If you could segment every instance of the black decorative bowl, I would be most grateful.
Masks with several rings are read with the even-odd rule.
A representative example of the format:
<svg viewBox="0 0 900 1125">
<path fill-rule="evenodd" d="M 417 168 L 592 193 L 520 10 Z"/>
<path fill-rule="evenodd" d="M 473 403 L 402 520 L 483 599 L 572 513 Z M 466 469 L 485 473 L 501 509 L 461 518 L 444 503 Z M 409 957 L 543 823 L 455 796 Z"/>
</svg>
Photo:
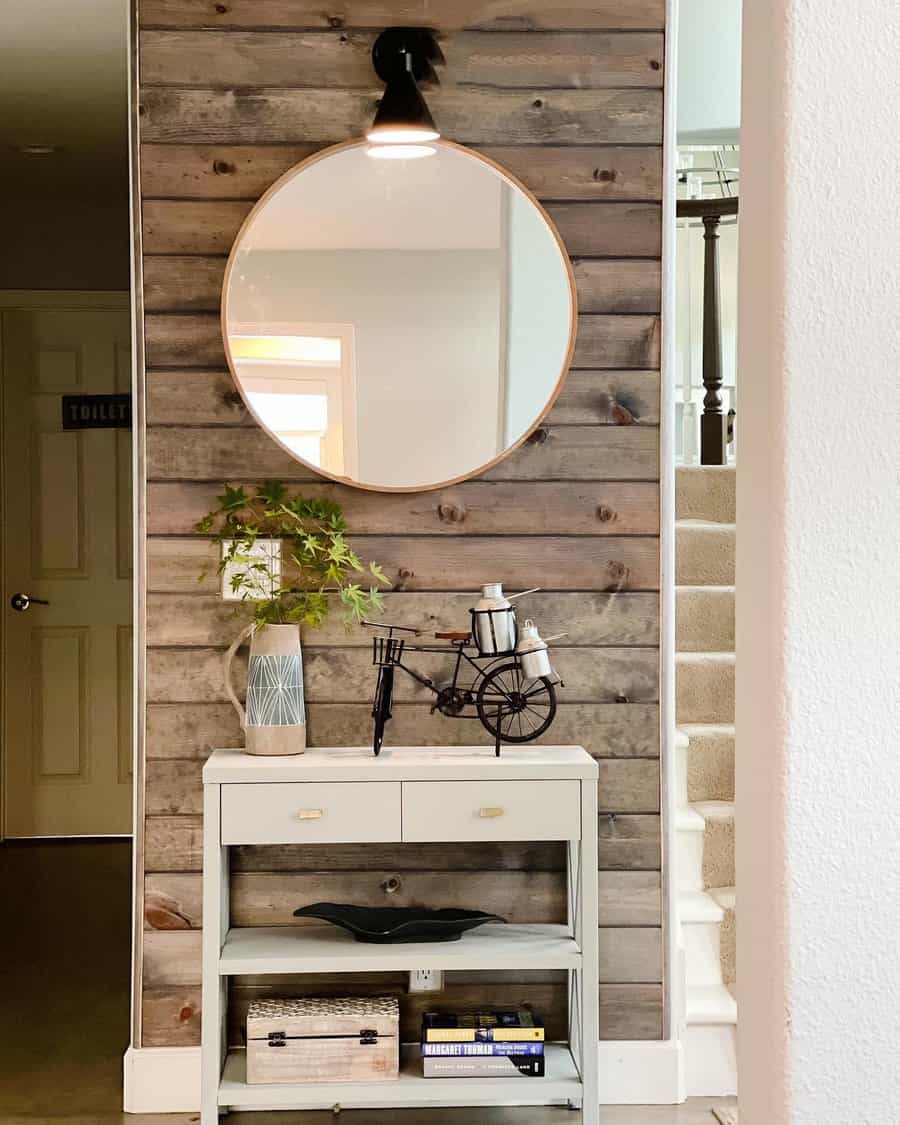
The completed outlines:
<svg viewBox="0 0 900 1125">
<path fill-rule="evenodd" d="M 458 940 L 464 932 L 490 922 L 505 923 L 505 919 L 494 914 L 460 909 L 432 909 L 413 907 L 368 907 L 329 903 L 316 903 L 293 911 L 295 917 L 310 917 L 324 920 L 348 931 L 360 942 L 383 944 L 417 942 L 442 942 Z"/>
</svg>

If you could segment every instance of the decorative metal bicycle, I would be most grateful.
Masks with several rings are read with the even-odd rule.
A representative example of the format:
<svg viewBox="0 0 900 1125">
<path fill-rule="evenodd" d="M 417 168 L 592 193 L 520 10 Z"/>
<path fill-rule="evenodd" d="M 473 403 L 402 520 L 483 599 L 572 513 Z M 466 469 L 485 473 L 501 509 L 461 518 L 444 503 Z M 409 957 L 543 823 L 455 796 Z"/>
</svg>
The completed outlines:
<svg viewBox="0 0 900 1125">
<path fill-rule="evenodd" d="M 432 708 L 451 718 L 477 717 L 495 739 L 495 753 L 499 756 L 502 743 L 527 743 L 541 736 L 552 723 L 557 709 L 556 686 L 563 684 L 556 673 L 530 678 L 524 671 L 521 657 L 515 650 L 514 629 L 511 649 L 486 652 L 472 638 L 484 632 L 475 628 L 470 632 L 435 632 L 435 640 L 449 641 L 450 645 L 414 644 L 407 639 L 422 636 L 420 629 L 388 623 L 364 621 L 363 625 L 381 631 L 373 640 L 373 664 L 379 669 L 372 711 L 374 722 L 373 750 L 376 756 L 380 753 L 386 724 L 392 716 L 395 671 L 399 669 L 430 691 L 434 697 Z M 452 678 L 442 685 L 405 663 L 404 658 L 413 652 L 452 655 L 454 662 Z M 461 674 L 472 672 L 471 682 L 460 683 Z M 472 611 L 474 626 L 478 624 L 476 612 L 491 613 L 496 611 Z"/>
</svg>

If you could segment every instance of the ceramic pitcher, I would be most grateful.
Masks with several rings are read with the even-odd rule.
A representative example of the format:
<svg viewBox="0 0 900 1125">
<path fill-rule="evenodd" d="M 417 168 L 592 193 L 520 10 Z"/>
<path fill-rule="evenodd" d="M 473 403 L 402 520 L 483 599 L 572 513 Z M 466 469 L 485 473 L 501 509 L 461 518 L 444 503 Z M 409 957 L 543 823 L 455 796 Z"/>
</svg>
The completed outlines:
<svg viewBox="0 0 900 1125">
<path fill-rule="evenodd" d="M 231 645 L 225 657 L 225 686 L 228 696 L 238 713 L 245 733 L 245 749 L 247 753 L 259 755 L 282 755 L 303 753 L 306 743 L 306 735 L 302 662 L 299 626 L 294 624 L 257 626 L 253 623 L 244 629 Z M 237 650 L 249 637 L 250 643 L 246 711 L 236 696 L 231 681 L 232 663 Z"/>
</svg>

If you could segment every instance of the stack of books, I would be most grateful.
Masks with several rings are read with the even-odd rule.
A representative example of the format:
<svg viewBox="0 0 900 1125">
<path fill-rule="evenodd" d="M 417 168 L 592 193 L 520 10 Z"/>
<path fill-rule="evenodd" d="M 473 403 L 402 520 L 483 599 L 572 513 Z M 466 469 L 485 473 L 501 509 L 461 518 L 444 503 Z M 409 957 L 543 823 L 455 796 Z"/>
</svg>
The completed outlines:
<svg viewBox="0 0 900 1125">
<path fill-rule="evenodd" d="M 528 1008 L 515 1011 L 502 1011 L 468 1014 L 425 1012 L 423 1019 L 422 1044 L 424 1077 L 543 1077 L 545 1073 L 544 1043 L 545 1033 L 542 1019 Z"/>
</svg>

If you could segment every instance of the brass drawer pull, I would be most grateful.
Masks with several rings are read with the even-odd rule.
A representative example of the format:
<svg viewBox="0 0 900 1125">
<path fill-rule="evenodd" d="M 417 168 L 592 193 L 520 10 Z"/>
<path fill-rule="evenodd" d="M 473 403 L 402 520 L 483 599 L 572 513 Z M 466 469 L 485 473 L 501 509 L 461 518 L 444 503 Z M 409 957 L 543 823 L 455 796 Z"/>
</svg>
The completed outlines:
<svg viewBox="0 0 900 1125">
<path fill-rule="evenodd" d="M 502 816 L 505 810 L 501 807 L 482 807 L 479 811 L 479 816 L 482 818 L 494 818 Z"/>
<path fill-rule="evenodd" d="M 297 818 L 301 820 L 312 820 L 321 819 L 324 814 L 324 809 L 300 809 L 297 814 Z"/>
</svg>

